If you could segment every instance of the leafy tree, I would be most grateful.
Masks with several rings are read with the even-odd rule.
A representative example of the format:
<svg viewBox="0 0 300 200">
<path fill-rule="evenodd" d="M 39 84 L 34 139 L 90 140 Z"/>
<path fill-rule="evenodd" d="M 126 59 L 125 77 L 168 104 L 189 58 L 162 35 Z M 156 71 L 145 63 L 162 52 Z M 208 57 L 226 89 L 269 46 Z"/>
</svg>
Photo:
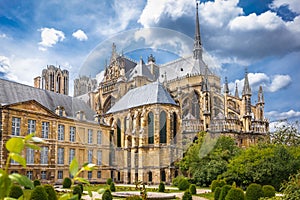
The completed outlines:
<svg viewBox="0 0 300 200">
<path fill-rule="evenodd" d="M 227 166 L 228 170 L 221 175 L 221 177 L 226 179 L 228 183 L 236 181 L 237 185 L 246 186 L 254 182 L 262 185 L 266 185 L 268 184 L 273 186 L 279 191 L 280 185 L 283 181 L 288 179 L 289 175 L 295 173 L 300 167 L 300 161 L 299 157 L 294 156 L 290 148 L 282 145 L 267 144 L 263 144 L 250 147 L 244 150 L 237 156 L 233 158 Z"/>
<path fill-rule="evenodd" d="M 206 186 L 210 184 L 213 180 L 217 179 L 217 176 L 221 174 L 227 170 L 227 165 L 230 159 L 234 156 L 239 153 L 239 148 L 235 145 L 235 141 L 230 137 L 223 136 L 217 137 L 212 137 L 212 135 L 202 132 L 198 134 L 198 139 L 190 146 L 185 155 L 185 156 L 179 164 L 181 171 L 185 172 L 191 175 L 195 180 L 197 185 L 202 185 Z"/>
<path fill-rule="evenodd" d="M 300 144 L 299 121 L 294 122 L 282 121 L 275 126 L 275 130 L 276 129 L 274 132 L 270 133 L 270 143 L 274 144 L 278 144 L 290 146 L 299 146 Z"/>
<path fill-rule="evenodd" d="M 283 184 L 283 188 L 282 186 L 284 196 L 283 197 L 284 200 L 295 200 L 299 199 L 300 195 L 300 171 L 295 175 L 293 175 L 289 177 L 289 181 Z"/>
</svg>

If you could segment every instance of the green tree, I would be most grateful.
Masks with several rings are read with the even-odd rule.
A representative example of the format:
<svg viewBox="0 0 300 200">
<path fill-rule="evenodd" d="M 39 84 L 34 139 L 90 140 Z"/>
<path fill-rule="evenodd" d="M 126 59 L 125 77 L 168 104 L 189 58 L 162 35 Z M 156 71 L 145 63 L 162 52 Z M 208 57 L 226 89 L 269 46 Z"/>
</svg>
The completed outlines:
<svg viewBox="0 0 300 200">
<path fill-rule="evenodd" d="M 283 197 L 284 200 L 295 200 L 299 199 L 300 195 L 300 170 L 296 175 L 292 175 L 289 177 L 289 181 L 283 184 L 283 188 L 282 186 L 284 196 Z"/>
<path fill-rule="evenodd" d="M 289 175 L 295 173 L 300 167 L 300 161 L 299 157 L 294 156 L 293 153 L 289 147 L 281 145 L 267 144 L 262 144 L 260 145 L 253 146 L 244 150 L 237 156 L 233 158 L 227 166 L 228 170 L 222 174 L 221 178 L 225 178 L 228 183 L 235 182 L 239 185 L 243 186 L 247 186 L 251 183 L 257 183 L 263 185 L 270 185 L 274 186 L 279 191 L 280 185 L 283 181 L 288 179 Z"/>
<path fill-rule="evenodd" d="M 197 185 L 201 185 L 208 186 L 213 180 L 217 179 L 217 176 L 221 174 L 227 170 L 227 165 L 230 159 L 234 156 L 239 153 L 239 148 L 235 145 L 235 141 L 230 137 L 223 136 L 217 137 L 216 136 L 212 137 L 212 135 L 202 132 L 198 135 L 198 139 L 190 146 L 185 155 L 185 156 L 179 164 L 180 169 L 183 173 L 187 173 L 191 175 L 195 180 Z"/>
<path fill-rule="evenodd" d="M 300 144 L 299 121 L 291 122 L 289 122 L 285 120 L 278 123 L 275 127 L 275 131 L 271 133 L 270 134 L 270 143 L 275 144 L 280 144 L 290 146 L 299 146 Z"/>
</svg>

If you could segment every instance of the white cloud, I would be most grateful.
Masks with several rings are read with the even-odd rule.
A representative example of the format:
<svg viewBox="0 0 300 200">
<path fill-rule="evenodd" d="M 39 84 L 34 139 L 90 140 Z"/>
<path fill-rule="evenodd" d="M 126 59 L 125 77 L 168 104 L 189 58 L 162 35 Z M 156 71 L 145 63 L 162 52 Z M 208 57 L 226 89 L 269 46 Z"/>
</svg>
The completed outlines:
<svg viewBox="0 0 300 200">
<path fill-rule="evenodd" d="M 214 29 L 223 27 L 227 25 L 230 20 L 242 14 L 243 14 L 243 12 L 242 8 L 238 7 L 237 5 L 239 1 L 237 0 L 223 1 L 225 0 L 215 0 L 214 2 L 210 1 L 200 4 L 200 18 L 203 24 L 205 24 L 209 26 L 214 27 Z"/>
<path fill-rule="evenodd" d="M 3 33 L 1 35 L 0 33 L 0 38 L 7 38 L 7 35 Z"/>
<path fill-rule="evenodd" d="M 79 29 L 79 30 L 76 31 L 72 33 L 72 36 L 80 41 L 84 41 L 88 40 L 88 38 L 84 31 L 83 31 Z"/>
<path fill-rule="evenodd" d="M 268 11 L 257 16 L 255 13 L 253 13 L 247 16 L 240 16 L 233 19 L 228 25 L 231 31 L 240 30 L 244 31 L 259 30 L 263 29 L 268 30 L 274 30 L 279 27 L 283 25 L 283 23 L 282 19 L 273 12 L 269 11 Z"/>
<path fill-rule="evenodd" d="M 274 0 L 272 4 L 269 6 L 272 8 L 279 8 L 281 6 L 288 6 L 291 11 L 298 13 L 300 13 L 300 7 L 299 0 Z"/>
<path fill-rule="evenodd" d="M 269 91 L 271 92 L 275 92 L 281 89 L 286 87 L 290 84 L 292 80 L 290 76 L 288 75 L 275 75 L 273 78 L 271 83 L 269 87 Z"/>
<path fill-rule="evenodd" d="M 294 118 L 300 117 L 300 111 L 296 111 L 292 109 L 291 110 L 284 112 L 273 111 L 267 112 L 265 113 L 266 117 L 277 121 L 280 120 L 284 120 Z"/>
<path fill-rule="evenodd" d="M 189 13 L 193 10 L 192 8 L 195 4 L 195 0 L 176 0 L 178 1 L 170 0 L 163 0 L 165 1 L 157 0 L 148 0 L 146 5 L 138 21 L 142 25 L 147 28 L 154 25 L 158 23 L 162 17 L 162 16 L 167 15 L 173 19 L 173 20 L 178 18 Z"/>
<path fill-rule="evenodd" d="M 263 86 L 264 91 L 271 92 L 276 92 L 288 86 L 291 82 L 292 81 L 290 76 L 288 75 L 275 75 L 271 77 L 268 76 L 264 73 L 248 73 L 248 78 L 250 86 L 253 90 L 257 90 L 259 85 Z M 233 82 L 229 83 L 229 88 L 232 94 L 234 94 L 235 88 L 237 84 L 238 87 L 239 93 L 240 91 L 241 93 L 244 85 L 244 79 L 241 80 L 235 80 L 234 84 Z"/>
<path fill-rule="evenodd" d="M 46 51 L 48 47 L 52 47 L 54 45 L 58 42 L 63 41 L 65 38 L 65 36 L 63 32 L 55 29 L 53 28 L 42 28 L 38 30 L 41 31 L 41 40 L 42 40 L 39 44 L 39 50 L 44 51 Z"/>
</svg>

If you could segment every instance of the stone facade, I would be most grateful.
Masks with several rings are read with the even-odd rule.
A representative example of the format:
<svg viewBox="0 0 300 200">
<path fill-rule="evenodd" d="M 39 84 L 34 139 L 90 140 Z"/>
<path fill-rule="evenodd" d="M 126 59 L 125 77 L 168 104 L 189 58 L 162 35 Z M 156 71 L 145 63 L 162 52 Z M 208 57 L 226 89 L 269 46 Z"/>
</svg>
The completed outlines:
<svg viewBox="0 0 300 200">
<path fill-rule="evenodd" d="M 47 90 L 58 93 L 68 95 L 69 91 L 69 72 L 66 70 L 61 70 L 60 67 L 58 68 L 52 65 L 48 65 L 47 68 L 42 71 L 42 75 L 41 77 L 39 76 L 35 78 L 34 79 L 34 87 L 42 89 Z"/>
</svg>

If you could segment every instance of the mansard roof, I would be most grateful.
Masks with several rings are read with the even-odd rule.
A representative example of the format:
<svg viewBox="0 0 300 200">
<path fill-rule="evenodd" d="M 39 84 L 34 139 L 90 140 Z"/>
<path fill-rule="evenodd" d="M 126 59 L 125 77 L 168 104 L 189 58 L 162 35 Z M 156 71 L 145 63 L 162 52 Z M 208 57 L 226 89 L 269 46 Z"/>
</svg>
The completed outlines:
<svg viewBox="0 0 300 200">
<path fill-rule="evenodd" d="M 177 105 L 170 95 L 164 88 L 161 83 L 157 82 L 154 82 L 131 90 L 130 90 L 114 105 L 112 107 L 107 113 L 108 114 L 117 112 L 128 109 L 145 105 L 156 104 L 166 104 Z"/>
<path fill-rule="evenodd" d="M 92 110 L 89 107 L 85 102 L 79 99 L 69 96 L 49 91 L 36 88 L 22 84 L 2 79 L 0 79 L 0 104 L 4 105 L 8 104 L 12 104 L 25 101 L 34 100 L 53 112 L 55 112 L 55 109 L 59 106 L 64 107 L 67 117 L 72 118 L 76 116 L 76 112 L 81 111 L 85 112 L 86 119 L 90 121 L 94 121 L 94 116 L 96 113 Z"/>
</svg>

